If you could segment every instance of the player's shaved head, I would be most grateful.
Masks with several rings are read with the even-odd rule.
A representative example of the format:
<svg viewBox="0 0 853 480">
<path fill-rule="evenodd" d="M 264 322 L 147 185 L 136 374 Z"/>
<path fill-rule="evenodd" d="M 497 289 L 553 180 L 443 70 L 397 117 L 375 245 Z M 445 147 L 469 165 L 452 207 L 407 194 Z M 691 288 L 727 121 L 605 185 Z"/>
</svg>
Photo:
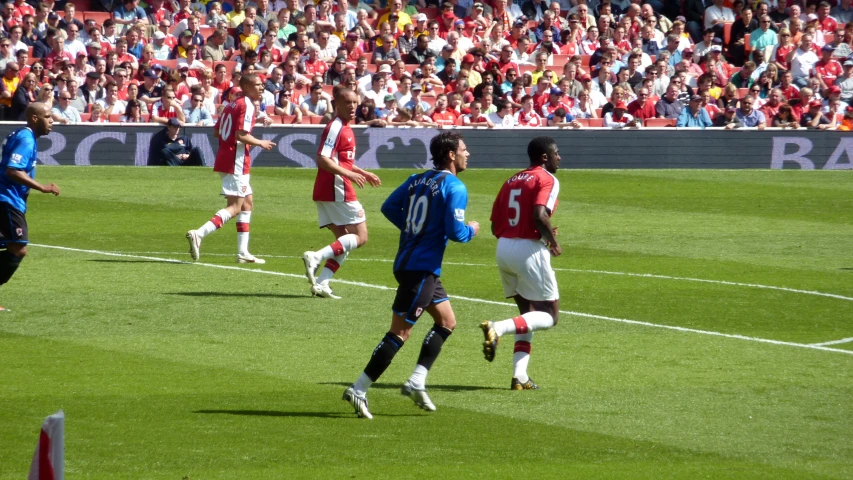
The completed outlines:
<svg viewBox="0 0 853 480">
<path fill-rule="evenodd" d="M 342 83 L 334 87 L 333 92 L 335 114 L 345 122 L 349 122 L 355 119 L 359 101 L 359 96 L 352 90 L 343 85 Z"/>
<path fill-rule="evenodd" d="M 44 103 L 38 102 L 33 102 L 28 105 L 25 111 L 24 115 L 28 126 L 35 134 L 38 137 L 49 134 L 52 128 L 53 119 L 52 119 L 50 107 Z"/>
<path fill-rule="evenodd" d="M 245 74 L 241 76 L 239 83 L 241 89 L 245 90 L 247 86 L 252 86 L 258 77 L 254 74 Z"/>
</svg>

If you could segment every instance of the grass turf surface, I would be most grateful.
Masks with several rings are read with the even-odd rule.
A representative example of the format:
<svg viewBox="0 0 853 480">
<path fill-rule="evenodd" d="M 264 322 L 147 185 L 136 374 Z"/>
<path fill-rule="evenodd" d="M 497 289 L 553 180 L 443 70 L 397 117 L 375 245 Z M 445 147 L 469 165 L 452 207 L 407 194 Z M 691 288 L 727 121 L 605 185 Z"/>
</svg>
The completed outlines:
<svg viewBox="0 0 853 480">
<path fill-rule="evenodd" d="M 374 421 L 357 420 L 340 393 L 357 377 L 390 322 L 391 265 L 398 235 L 378 211 L 382 201 L 411 171 L 379 170 L 384 187 L 358 192 L 369 219 L 370 243 L 352 254 L 338 275 L 334 288 L 345 299 L 332 301 L 309 298 L 299 254 L 329 243 L 331 234 L 318 230 L 311 197 L 312 170 L 256 169 L 251 177 L 257 196 L 250 249 L 269 263 L 261 267 L 235 265 L 236 240 L 232 224 L 203 241 L 201 265 L 160 262 L 157 258 L 187 260 L 185 230 L 198 227 L 225 203 L 218 196 L 218 177 L 207 169 L 39 168 L 39 180 L 59 183 L 63 196 L 31 195 L 28 217 L 33 247 L 14 279 L 0 290 L 0 302 L 13 310 L 0 319 L 0 479 L 19 479 L 26 473 L 42 418 L 62 407 L 66 413 L 66 470 L 68 478 L 420 478 L 439 475 L 456 477 L 719 478 L 850 478 L 853 474 L 853 355 L 564 314 L 557 328 L 536 334 L 529 373 L 544 388 L 536 392 L 509 392 L 512 339 L 505 338 L 493 365 L 481 359 L 479 321 L 512 317 L 513 306 L 454 298 L 458 325 L 427 380 L 438 412 L 426 415 L 397 392 L 411 371 L 429 322 L 426 317 L 369 396 Z M 850 172 L 684 171 L 564 171 L 556 219 L 565 255 L 555 259 L 562 310 L 804 345 L 853 337 L 850 299 L 746 286 L 684 280 L 690 278 L 774 286 L 853 297 L 853 179 Z M 486 234 L 492 199 L 509 171 L 479 171 L 461 174 L 470 191 L 468 219 L 482 222 L 484 233 L 467 245 L 449 245 L 442 279 L 450 295 L 505 303 L 493 259 L 495 240 Z M 41 245 L 124 253 L 125 257 L 47 248 Z M 650 273 L 674 278 L 623 276 L 604 272 Z M 829 347 L 853 353 L 853 341 Z"/>
</svg>

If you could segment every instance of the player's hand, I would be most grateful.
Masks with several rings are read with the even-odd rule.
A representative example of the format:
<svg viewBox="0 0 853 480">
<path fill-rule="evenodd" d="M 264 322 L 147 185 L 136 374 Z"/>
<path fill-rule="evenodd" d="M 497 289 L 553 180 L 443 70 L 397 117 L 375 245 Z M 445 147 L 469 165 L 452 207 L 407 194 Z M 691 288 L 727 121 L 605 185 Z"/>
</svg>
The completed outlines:
<svg viewBox="0 0 853 480">
<path fill-rule="evenodd" d="M 370 172 L 365 172 L 365 176 L 367 181 L 371 186 L 376 187 L 377 187 L 381 186 L 381 182 L 380 178 L 376 175 Z"/>
<path fill-rule="evenodd" d="M 549 250 L 552 256 L 560 256 L 562 252 L 562 250 L 559 244 L 558 243 L 554 243 L 548 246 Z"/>
<path fill-rule="evenodd" d="M 41 189 L 39 190 L 43 193 L 51 193 L 55 195 L 56 196 L 60 195 L 60 190 L 58 186 L 54 183 L 50 183 L 46 185 L 42 185 Z"/>
<path fill-rule="evenodd" d="M 276 145 L 275 143 L 269 140 L 261 140 L 258 146 L 259 146 L 264 149 L 264 150 L 269 151 Z"/>
<path fill-rule="evenodd" d="M 476 221 L 469 221 L 467 225 L 472 227 L 474 230 L 474 234 L 475 236 L 478 235 L 480 228 L 480 226 L 478 222 Z"/>
<path fill-rule="evenodd" d="M 364 188 L 363 187 L 366 182 L 366 178 L 363 175 L 353 172 L 349 172 L 348 178 L 360 188 Z"/>
<path fill-rule="evenodd" d="M 265 118 L 264 116 L 263 122 L 264 126 L 270 126 L 273 122 L 271 118 L 267 116 Z"/>
</svg>

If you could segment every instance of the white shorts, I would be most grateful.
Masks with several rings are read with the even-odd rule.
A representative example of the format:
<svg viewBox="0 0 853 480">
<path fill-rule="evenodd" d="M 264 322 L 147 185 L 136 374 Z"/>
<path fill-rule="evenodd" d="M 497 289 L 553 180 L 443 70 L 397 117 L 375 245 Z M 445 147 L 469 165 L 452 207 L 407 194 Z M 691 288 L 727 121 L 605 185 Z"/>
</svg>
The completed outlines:
<svg viewBox="0 0 853 480">
<path fill-rule="evenodd" d="M 317 205 L 319 225 L 321 229 L 331 224 L 339 226 L 358 224 L 366 221 L 366 216 L 362 206 L 359 201 L 343 202 L 315 201 L 316 207 Z"/>
<path fill-rule="evenodd" d="M 530 301 L 553 301 L 559 299 L 559 294 L 555 275 L 550 263 L 550 253 L 548 249 L 541 241 L 529 239 L 505 238 L 499 238 L 496 252 L 497 262 L 506 298 L 518 295 Z"/>
<path fill-rule="evenodd" d="M 236 197 L 246 197 L 253 194 L 249 181 L 250 179 L 250 174 L 230 174 L 219 172 L 222 180 L 222 189 L 221 194 L 225 196 Z"/>
</svg>

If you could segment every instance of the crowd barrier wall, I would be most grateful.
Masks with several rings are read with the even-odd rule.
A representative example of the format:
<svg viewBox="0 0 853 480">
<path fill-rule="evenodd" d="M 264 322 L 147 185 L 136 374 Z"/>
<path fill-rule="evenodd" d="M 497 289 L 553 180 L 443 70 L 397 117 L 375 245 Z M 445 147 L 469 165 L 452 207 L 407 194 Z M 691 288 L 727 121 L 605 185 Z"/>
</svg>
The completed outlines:
<svg viewBox="0 0 853 480">
<path fill-rule="evenodd" d="M 687 169 L 853 169 L 853 136 L 848 132 L 768 129 L 764 131 L 708 129 L 704 130 L 667 128 L 616 131 L 608 129 L 500 129 L 460 128 L 470 152 L 469 168 L 523 168 L 527 163 L 526 147 L 531 137 L 546 135 L 556 138 L 563 160 L 561 168 L 607 169 L 658 168 Z M 146 165 L 152 136 L 164 128 L 148 124 L 95 124 L 89 125 L 55 125 L 51 133 L 39 140 L 39 162 L 46 165 Z M 430 139 L 440 131 L 428 128 L 372 128 L 354 127 L 357 145 L 357 165 L 363 168 L 419 168 L 430 165 L 428 147 Z M 256 137 L 274 141 L 278 145 L 269 153 L 255 147 L 251 152 L 254 167 L 313 167 L 322 126 L 272 126 L 255 128 L 252 133 Z M 217 143 L 211 127 L 186 127 L 181 130 L 201 150 L 206 163 L 213 165 Z M 21 123 L 1 123 L 0 132 L 4 138 Z"/>
</svg>

